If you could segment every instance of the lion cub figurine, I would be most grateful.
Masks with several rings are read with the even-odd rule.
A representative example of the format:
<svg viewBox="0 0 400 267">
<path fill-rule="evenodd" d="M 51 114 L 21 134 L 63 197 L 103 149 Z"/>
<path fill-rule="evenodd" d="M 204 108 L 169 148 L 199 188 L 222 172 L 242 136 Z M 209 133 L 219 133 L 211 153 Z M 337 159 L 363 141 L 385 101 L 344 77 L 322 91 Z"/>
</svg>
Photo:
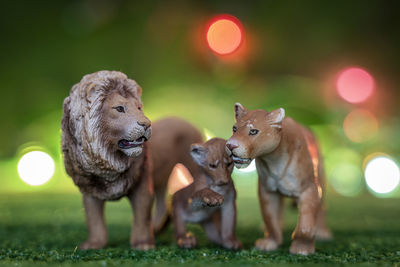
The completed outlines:
<svg viewBox="0 0 400 267">
<path fill-rule="evenodd" d="M 285 112 L 282 108 L 268 112 L 264 110 L 248 110 L 237 102 L 235 108 L 236 123 L 233 127 L 233 134 L 226 144 L 226 151 L 232 158 L 236 167 L 241 168 L 247 167 L 253 158 L 255 159 L 259 178 L 258 187 L 259 200 L 266 229 L 265 238 L 257 240 L 255 246 L 259 249 L 267 251 L 275 250 L 282 242 L 282 220 L 283 196 L 297 199 L 299 210 L 299 217 L 297 226 L 292 236 L 293 240 L 290 249 L 290 253 L 307 255 L 315 252 L 315 236 L 325 239 L 331 239 L 331 233 L 325 224 L 325 214 L 322 203 L 322 197 L 324 185 L 324 173 L 321 156 L 319 152 L 316 140 L 311 131 L 289 118 L 285 118 Z"/>
<path fill-rule="evenodd" d="M 226 140 L 218 138 L 213 138 L 203 144 L 192 144 L 190 153 L 193 159 L 198 165 L 200 169 L 198 176 L 194 177 L 194 182 L 186 187 L 178 191 L 173 195 L 172 204 L 175 235 L 178 246 L 185 248 L 193 248 L 197 245 L 197 241 L 194 235 L 190 232 L 186 232 L 186 223 L 200 223 L 204 229 L 209 240 L 218 244 L 228 249 L 238 249 L 242 247 L 241 242 L 235 237 L 236 211 L 236 193 L 231 176 L 233 169 L 233 160 L 225 153 L 225 146 Z"/>
</svg>

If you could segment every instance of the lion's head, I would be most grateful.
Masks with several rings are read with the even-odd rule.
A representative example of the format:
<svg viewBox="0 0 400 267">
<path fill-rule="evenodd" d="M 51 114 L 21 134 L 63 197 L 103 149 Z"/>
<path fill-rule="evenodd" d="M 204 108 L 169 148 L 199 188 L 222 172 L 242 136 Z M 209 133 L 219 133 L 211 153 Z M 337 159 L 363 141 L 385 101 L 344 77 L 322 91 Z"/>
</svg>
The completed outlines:
<svg viewBox="0 0 400 267">
<path fill-rule="evenodd" d="M 281 135 L 282 122 L 285 117 L 285 112 L 283 108 L 277 109 L 270 112 L 261 109 L 255 110 L 248 110 L 239 103 L 235 103 L 235 116 L 236 122 L 233 128 L 233 134 L 226 144 L 226 152 L 231 155 L 236 167 L 239 168 L 245 168 L 250 164 L 252 159 L 271 152 L 277 148 L 281 140 L 282 134 Z"/>
<path fill-rule="evenodd" d="M 128 168 L 129 158 L 139 156 L 143 150 L 143 143 L 149 139 L 151 134 L 151 124 L 148 118 L 142 112 L 141 89 L 136 82 L 130 79 L 123 73 L 115 71 L 100 71 L 92 74 L 85 75 L 79 83 L 73 86 L 69 95 L 64 102 L 64 116 L 62 125 L 63 135 L 63 147 L 74 150 L 74 155 L 85 171 L 98 172 L 111 171 L 122 172 Z"/>
</svg>

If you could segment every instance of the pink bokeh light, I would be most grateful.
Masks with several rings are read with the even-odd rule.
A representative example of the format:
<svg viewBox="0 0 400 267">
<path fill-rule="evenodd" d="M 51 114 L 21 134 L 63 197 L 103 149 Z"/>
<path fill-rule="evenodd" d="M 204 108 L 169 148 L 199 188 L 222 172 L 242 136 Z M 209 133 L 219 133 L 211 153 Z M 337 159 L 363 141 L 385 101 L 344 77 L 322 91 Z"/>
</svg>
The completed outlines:
<svg viewBox="0 0 400 267">
<path fill-rule="evenodd" d="M 351 103 L 360 103 L 364 101 L 370 97 L 373 93 L 375 86 L 374 77 L 365 70 L 361 68 L 355 67 L 350 67 L 340 72 L 337 79 L 336 86 L 339 95 L 345 100 Z"/>
</svg>

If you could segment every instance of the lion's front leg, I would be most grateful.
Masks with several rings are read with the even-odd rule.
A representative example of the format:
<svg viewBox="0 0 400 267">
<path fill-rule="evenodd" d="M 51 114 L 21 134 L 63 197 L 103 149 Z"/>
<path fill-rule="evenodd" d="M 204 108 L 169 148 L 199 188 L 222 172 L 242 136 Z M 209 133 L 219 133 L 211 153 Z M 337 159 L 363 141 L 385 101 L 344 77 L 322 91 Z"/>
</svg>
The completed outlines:
<svg viewBox="0 0 400 267">
<path fill-rule="evenodd" d="M 80 248 L 84 250 L 89 249 L 99 249 L 105 247 L 108 238 L 105 224 L 104 213 L 104 207 L 105 201 L 96 198 L 86 194 L 83 194 L 83 201 L 86 218 L 86 221 L 88 229 L 88 240 L 80 245 Z"/>
<path fill-rule="evenodd" d="M 151 175 L 146 177 L 142 177 L 140 184 L 137 185 L 132 192 L 128 197 L 133 210 L 134 216 L 131 235 L 130 240 L 131 247 L 135 249 L 142 250 L 147 250 L 155 248 L 154 243 L 154 236 L 152 222 L 151 218 L 151 214 L 153 202 L 153 190 L 151 180 Z"/>
</svg>

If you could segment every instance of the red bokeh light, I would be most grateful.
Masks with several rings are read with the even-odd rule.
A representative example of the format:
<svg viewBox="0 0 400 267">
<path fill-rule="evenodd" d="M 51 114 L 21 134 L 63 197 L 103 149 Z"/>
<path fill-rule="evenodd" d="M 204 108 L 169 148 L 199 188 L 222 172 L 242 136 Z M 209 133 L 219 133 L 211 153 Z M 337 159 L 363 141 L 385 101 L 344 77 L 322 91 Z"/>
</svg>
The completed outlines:
<svg viewBox="0 0 400 267">
<path fill-rule="evenodd" d="M 215 53 L 221 55 L 226 55 L 231 54 L 239 48 L 242 43 L 243 35 L 243 29 L 239 20 L 231 15 L 219 15 L 210 21 L 208 28 L 207 26 L 206 37 L 207 43 L 210 49 Z"/>
<path fill-rule="evenodd" d="M 339 95 L 345 100 L 351 103 L 359 103 L 364 101 L 371 96 L 374 90 L 375 85 L 373 77 L 365 70 L 361 68 L 355 67 L 351 67 L 342 71 L 339 75 L 336 83 L 336 87 Z"/>
</svg>

